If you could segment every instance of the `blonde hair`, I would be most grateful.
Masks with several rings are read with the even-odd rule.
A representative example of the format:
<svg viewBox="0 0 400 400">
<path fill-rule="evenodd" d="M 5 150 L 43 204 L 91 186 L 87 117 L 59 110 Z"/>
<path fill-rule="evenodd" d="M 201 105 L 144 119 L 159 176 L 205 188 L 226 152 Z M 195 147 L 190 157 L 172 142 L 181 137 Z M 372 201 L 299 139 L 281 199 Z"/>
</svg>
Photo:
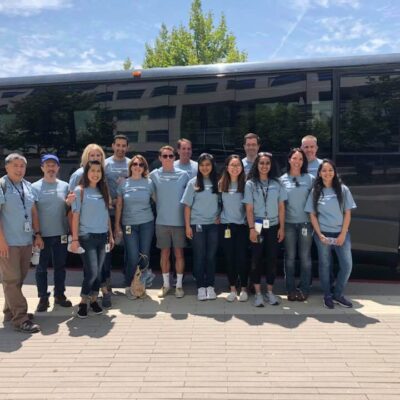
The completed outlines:
<svg viewBox="0 0 400 400">
<path fill-rule="evenodd" d="M 86 146 L 82 154 L 81 159 L 81 167 L 85 167 L 89 160 L 89 156 L 90 152 L 94 151 L 98 151 L 100 152 L 102 157 L 101 162 L 101 163 L 104 168 L 105 158 L 105 154 L 102 148 L 102 147 L 97 144 L 93 143 L 91 143 Z"/>
</svg>

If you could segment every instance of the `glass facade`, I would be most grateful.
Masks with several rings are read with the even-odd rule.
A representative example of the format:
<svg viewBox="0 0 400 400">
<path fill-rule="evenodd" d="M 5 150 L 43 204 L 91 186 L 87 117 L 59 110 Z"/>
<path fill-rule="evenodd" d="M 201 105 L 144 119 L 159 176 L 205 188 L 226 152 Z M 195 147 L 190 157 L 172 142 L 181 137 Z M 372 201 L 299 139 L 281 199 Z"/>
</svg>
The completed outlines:
<svg viewBox="0 0 400 400">
<path fill-rule="evenodd" d="M 300 71 L 229 74 L 217 74 L 199 78 L 180 76 L 176 79 L 140 80 L 115 82 L 63 84 L 28 87 L 0 87 L 0 152 L 3 157 L 12 151 L 19 150 L 29 157 L 28 179 L 32 180 L 40 177 L 39 156 L 45 152 L 56 152 L 62 160 L 61 178 L 65 180 L 78 165 L 82 150 L 88 143 L 95 142 L 103 146 L 107 155 L 111 154 L 112 137 L 116 134 L 125 134 L 130 138 L 129 155 L 138 152 L 145 155 L 151 165 L 156 165 L 157 151 L 164 143 L 174 145 L 179 138 L 186 137 L 193 141 L 194 157 L 205 151 L 214 154 L 220 164 L 232 152 L 243 154 L 243 136 L 249 132 L 256 132 L 262 139 L 262 150 L 271 151 L 278 159 L 279 165 L 285 165 L 286 155 L 291 147 L 299 146 L 302 136 L 312 134 L 318 138 L 319 158 L 327 157 L 335 159 L 343 181 L 351 188 L 358 206 L 352 222 L 353 247 L 358 250 L 396 254 L 399 241 L 400 169 L 400 73 L 394 67 L 390 70 L 385 66 L 381 70 L 358 67 L 354 70 L 329 68 Z M 370 235 L 371 229 L 378 234 Z"/>
</svg>

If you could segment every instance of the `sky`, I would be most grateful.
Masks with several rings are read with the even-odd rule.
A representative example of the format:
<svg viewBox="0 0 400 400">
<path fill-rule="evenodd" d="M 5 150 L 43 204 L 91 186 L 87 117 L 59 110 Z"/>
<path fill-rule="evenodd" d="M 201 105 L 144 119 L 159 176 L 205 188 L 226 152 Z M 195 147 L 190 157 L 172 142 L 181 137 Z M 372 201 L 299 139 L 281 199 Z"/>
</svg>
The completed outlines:
<svg viewBox="0 0 400 400">
<path fill-rule="evenodd" d="M 188 22 L 191 0 L 0 0 L 0 77 L 43 75 L 62 73 L 120 70 L 125 59 L 129 56 L 136 68 L 140 68 L 144 57 L 145 43 L 153 44 L 162 23 L 171 28 Z M 218 23 L 222 12 L 226 17 L 228 28 L 236 35 L 238 48 L 248 53 L 248 61 L 269 61 L 324 57 L 336 57 L 400 52 L 400 0 L 202 0 L 203 11 L 211 11 Z"/>
</svg>

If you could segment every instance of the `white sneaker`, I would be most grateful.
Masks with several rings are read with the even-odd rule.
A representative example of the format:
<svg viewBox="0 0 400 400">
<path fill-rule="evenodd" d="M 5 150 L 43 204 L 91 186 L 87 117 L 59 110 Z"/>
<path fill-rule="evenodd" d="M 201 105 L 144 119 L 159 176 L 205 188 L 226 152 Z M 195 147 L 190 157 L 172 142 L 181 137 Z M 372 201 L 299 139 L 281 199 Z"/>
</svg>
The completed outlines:
<svg viewBox="0 0 400 400">
<path fill-rule="evenodd" d="M 254 299 L 254 303 L 253 303 L 255 307 L 264 307 L 264 302 L 263 297 L 261 293 L 256 293 Z"/>
<path fill-rule="evenodd" d="M 235 301 L 237 297 L 237 293 L 232 291 L 233 292 L 230 292 L 226 298 L 227 301 L 229 302 L 233 302 Z"/>
<path fill-rule="evenodd" d="M 206 291 L 207 295 L 207 300 L 214 300 L 218 297 L 217 296 L 215 292 L 214 287 L 209 286 Z"/>
<path fill-rule="evenodd" d="M 157 295 L 159 297 L 157 298 L 162 298 L 166 297 L 169 292 L 170 292 L 171 288 L 169 287 L 167 287 L 163 286 L 159 291 Z"/>
<path fill-rule="evenodd" d="M 246 291 L 242 290 L 240 294 L 239 299 L 240 302 L 244 302 L 248 301 L 248 293 Z"/>
<path fill-rule="evenodd" d="M 199 301 L 203 301 L 207 300 L 207 296 L 206 289 L 203 287 L 199 288 L 198 289 L 198 293 L 197 298 Z"/>
<path fill-rule="evenodd" d="M 137 299 L 137 297 L 132 294 L 131 289 L 130 287 L 126 287 L 125 290 L 125 294 L 128 299 L 133 300 Z"/>
<path fill-rule="evenodd" d="M 176 299 L 177 298 L 183 298 L 184 296 L 184 291 L 182 287 L 176 287 L 175 292 Z"/>
<path fill-rule="evenodd" d="M 266 292 L 264 296 L 266 302 L 270 304 L 271 305 L 279 305 L 279 301 L 277 297 L 271 292 Z"/>
</svg>

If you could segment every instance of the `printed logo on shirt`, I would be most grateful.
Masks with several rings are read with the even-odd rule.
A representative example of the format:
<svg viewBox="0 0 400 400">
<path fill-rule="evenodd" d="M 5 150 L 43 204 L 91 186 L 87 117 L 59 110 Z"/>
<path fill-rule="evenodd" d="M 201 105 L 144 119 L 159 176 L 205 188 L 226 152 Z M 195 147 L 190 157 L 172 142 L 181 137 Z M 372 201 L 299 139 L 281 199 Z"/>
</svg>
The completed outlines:
<svg viewBox="0 0 400 400">
<path fill-rule="evenodd" d="M 104 197 L 100 194 L 86 194 L 86 196 L 84 196 L 88 199 L 95 200 L 102 200 L 103 198 Z"/>
<path fill-rule="evenodd" d="M 49 189 L 47 190 L 43 190 L 41 193 L 44 195 L 53 195 L 58 193 L 58 192 L 62 193 L 62 191 L 58 191 L 55 189 Z"/>
<path fill-rule="evenodd" d="M 337 198 L 337 195 L 335 194 L 327 194 L 322 197 L 322 195 L 318 201 L 318 204 L 324 205 L 331 200 Z"/>
<path fill-rule="evenodd" d="M 207 191 L 210 191 L 212 189 L 212 185 L 211 185 L 207 184 L 209 185 L 204 185 L 204 189 Z"/>
<path fill-rule="evenodd" d="M 125 190 L 126 193 L 130 192 L 145 191 L 148 189 L 144 186 L 137 186 L 135 187 L 127 187 Z"/>
<path fill-rule="evenodd" d="M 237 193 L 237 189 L 231 189 L 233 188 L 229 189 L 228 188 L 228 193 L 231 194 Z"/>
</svg>

